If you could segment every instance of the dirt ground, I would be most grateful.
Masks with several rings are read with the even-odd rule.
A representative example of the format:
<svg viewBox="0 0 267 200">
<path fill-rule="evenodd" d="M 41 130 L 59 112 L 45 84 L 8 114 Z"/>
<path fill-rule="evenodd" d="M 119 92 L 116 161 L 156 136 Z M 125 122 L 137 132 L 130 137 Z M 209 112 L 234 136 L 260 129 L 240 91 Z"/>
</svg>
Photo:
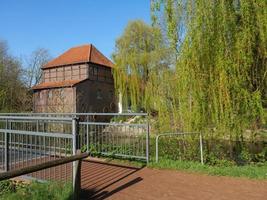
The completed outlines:
<svg viewBox="0 0 267 200">
<path fill-rule="evenodd" d="M 242 178 L 220 177 L 190 173 L 168 170 L 160 170 L 145 168 L 138 169 L 138 168 L 125 167 L 95 162 L 83 161 L 82 166 L 82 199 L 94 199 L 98 200 L 102 199 L 127 200 L 158 200 L 192 200 L 199 199 L 204 200 L 208 199 L 217 200 L 267 200 L 267 181 L 250 180 Z"/>
</svg>

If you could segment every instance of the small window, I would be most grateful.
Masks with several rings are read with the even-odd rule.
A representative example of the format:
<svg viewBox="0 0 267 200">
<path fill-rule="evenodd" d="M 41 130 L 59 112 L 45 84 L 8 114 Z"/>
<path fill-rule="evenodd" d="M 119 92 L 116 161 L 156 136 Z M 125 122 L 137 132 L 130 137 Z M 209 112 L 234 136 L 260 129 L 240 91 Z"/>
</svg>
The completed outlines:
<svg viewBox="0 0 267 200">
<path fill-rule="evenodd" d="M 100 100 L 101 98 L 102 100 L 102 93 L 101 89 L 98 89 L 96 94 L 96 98 Z"/>
<path fill-rule="evenodd" d="M 103 108 L 103 113 L 108 113 L 108 108 L 106 107 Z"/>
<path fill-rule="evenodd" d="M 116 107 L 114 102 L 113 101 L 110 105 L 110 110 L 111 112 L 115 112 L 116 111 Z"/>
</svg>

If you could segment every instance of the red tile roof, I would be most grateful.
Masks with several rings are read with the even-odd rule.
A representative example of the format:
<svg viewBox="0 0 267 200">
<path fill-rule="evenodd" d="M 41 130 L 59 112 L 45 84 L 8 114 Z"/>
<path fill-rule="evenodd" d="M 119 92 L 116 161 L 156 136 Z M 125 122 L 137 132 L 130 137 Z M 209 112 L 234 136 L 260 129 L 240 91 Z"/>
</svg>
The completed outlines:
<svg viewBox="0 0 267 200">
<path fill-rule="evenodd" d="M 85 80 L 86 79 L 81 79 L 83 80 L 67 80 L 63 81 L 49 82 L 44 82 L 32 87 L 33 90 L 47 89 L 52 88 L 70 87 L 71 87 Z"/>
<path fill-rule="evenodd" d="M 76 47 L 74 47 L 68 50 L 56 58 L 47 63 L 43 68 L 44 69 L 60 66 L 72 64 L 83 63 L 91 62 L 97 64 L 103 65 L 109 67 L 113 67 L 113 63 L 91 44 L 87 45 L 84 45 Z"/>
</svg>

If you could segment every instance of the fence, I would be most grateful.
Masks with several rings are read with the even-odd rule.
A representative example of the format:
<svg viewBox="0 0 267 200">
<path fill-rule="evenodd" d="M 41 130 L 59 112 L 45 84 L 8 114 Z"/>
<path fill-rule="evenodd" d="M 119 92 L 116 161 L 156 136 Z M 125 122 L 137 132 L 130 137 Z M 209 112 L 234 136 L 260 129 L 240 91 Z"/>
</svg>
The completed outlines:
<svg viewBox="0 0 267 200">
<path fill-rule="evenodd" d="M 201 164 L 204 164 L 203 151 L 203 147 L 202 134 L 197 132 L 182 132 L 180 133 L 170 133 L 160 134 L 156 136 L 156 162 L 158 162 L 159 158 L 159 139 L 162 137 L 171 137 L 175 136 L 182 137 L 184 138 L 180 138 L 176 141 L 178 144 L 181 143 L 181 145 L 179 145 L 183 147 L 184 154 L 186 150 L 186 147 L 185 140 L 184 136 L 193 135 L 197 135 L 200 137 L 197 139 L 199 142 L 199 148 L 200 158 Z M 176 149 L 176 151 L 178 150 L 179 152 L 179 149 Z M 178 155 L 179 155 L 178 151 L 177 154 Z M 196 139 L 195 137 L 194 139 Z M 195 144 L 194 146 L 196 146 Z"/>
<path fill-rule="evenodd" d="M 48 161 L 64 158 L 76 154 L 77 143 L 76 139 L 77 135 L 77 120 L 74 118 L 59 117 L 19 116 L 0 116 L 0 170 L 6 171 L 23 168 L 47 162 Z M 51 180 L 72 181 L 72 177 L 71 175 L 73 170 L 74 164 L 69 163 L 69 164 L 62 165 L 33 173 L 27 175 L 27 177 L 45 180 Z M 63 130 L 71 130 L 68 132 L 63 133 Z M 65 127 L 67 124 L 69 127 Z"/>
<path fill-rule="evenodd" d="M 48 124 L 39 120 L 35 120 L 29 124 L 24 118 L 32 118 L 45 117 L 53 119 L 70 118 L 68 119 L 79 118 L 78 127 L 79 137 L 77 141 L 82 150 L 89 152 L 92 156 L 101 155 L 144 160 L 149 161 L 149 126 L 147 118 L 147 114 L 143 113 L 1 113 L 2 118 L 15 116 L 24 120 L 20 127 L 16 125 L 20 130 L 28 130 L 46 133 L 56 133 L 58 132 L 68 134 L 72 133 L 72 122 L 68 120 L 57 120 L 58 123 L 52 122 Z"/>
</svg>

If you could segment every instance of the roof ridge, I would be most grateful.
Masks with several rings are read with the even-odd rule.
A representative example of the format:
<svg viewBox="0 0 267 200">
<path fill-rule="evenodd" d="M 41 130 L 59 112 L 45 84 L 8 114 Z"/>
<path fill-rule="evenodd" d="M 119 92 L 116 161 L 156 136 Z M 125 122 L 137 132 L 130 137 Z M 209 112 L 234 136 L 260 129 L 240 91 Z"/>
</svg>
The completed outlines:
<svg viewBox="0 0 267 200">
<path fill-rule="evenodd" d="M 90 62 L 91 61 L 92 47 L 94 45 L 90 44 L 89 48 L 90 46 L 89 50 L 88 61 Z"/>
<path fill-rule="evenodd" d="M 93 45 L 91 46 L 95 49 L 93 50 L 98 53 L 99 54 L 101 54 L 99 55 L 103 58 L 101 59 L 107 60 L 112 66 L 113 64 L 114 63 L 110 60 L 112 59 L 110 59 L 106 56 L 99 50 Z M 92 62 L 92 59 L 91 61 L 92 58 L 90 58 L 90 62 Z M 92 53 L 92 50 L 91 51 Z"/>
<path fill-rule="evenodd" d="M 111 60 L 107 57 L 92 44 L 90 43 L 91 44 L 78 45 L 80 46 L 73 47 L 69 49 L 62 54 L 50 61 L 41 68 L 44 69 L 58 67 L 66 65 L 91 62 L 109 67 L 113 67 L 113 64 Z"/>
</svg>

